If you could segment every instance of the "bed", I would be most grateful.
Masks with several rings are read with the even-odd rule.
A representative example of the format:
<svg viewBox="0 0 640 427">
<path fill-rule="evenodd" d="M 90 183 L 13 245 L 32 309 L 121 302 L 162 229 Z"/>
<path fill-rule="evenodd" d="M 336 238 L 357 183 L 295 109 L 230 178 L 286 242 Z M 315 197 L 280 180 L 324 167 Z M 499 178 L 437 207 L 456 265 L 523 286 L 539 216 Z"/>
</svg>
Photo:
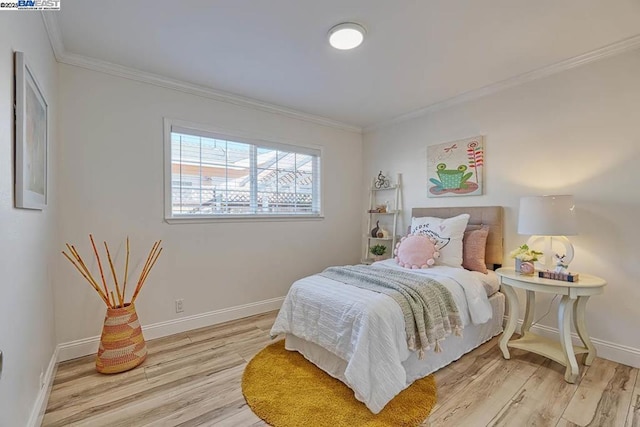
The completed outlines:
<svg viewBox="0 0 640 427">
<path fill-rule="evenodd" d="M 396 302 L 386 295 L 344 284 L 321 275 L 313 275 L 297 281 L 291 287 L 271 331 L 272 336 L 285 334 L 285 349 L 299 352 L 308 360 L 352 389 L 356 398 L 361 401 L 374 413 L 379 413 L 391 399 L 417 379 L 427 376 L 502 332 L 505 298 L 499 291 L 499 280 L 492 270 L 486 274 L 440 265 L 433 268 L 421 270 L 403 270 L 436 279 L 450 291 L 459 309 L 463 325 L 462 336 L 451 335 L 441 342 L 439 352 L 427 351 L 421 360 L 418 352 L 409 350 L 402 313 Z M 469 214 L 468 231 L 483 226 L 488 229 L 484 261 L 490 271 L 502 263 L 502 249 L 503 212 L 501 207 L 455 208 L 414 208 L 411 216 L 415 218 L 433 217 L 448 218 L 464 213 Z M 374 263 L 370 268 L 402 269 L 391 259 Z"/>
</svg>

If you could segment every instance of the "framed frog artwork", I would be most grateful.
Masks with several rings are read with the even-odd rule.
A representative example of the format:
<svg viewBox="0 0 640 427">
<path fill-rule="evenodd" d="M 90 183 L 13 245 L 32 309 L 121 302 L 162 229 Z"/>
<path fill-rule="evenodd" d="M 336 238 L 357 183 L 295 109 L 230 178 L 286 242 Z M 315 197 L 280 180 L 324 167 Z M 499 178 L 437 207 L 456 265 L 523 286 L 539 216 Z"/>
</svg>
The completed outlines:
<svg viewBox="0 0 640 427">
<path fill-rule="evenodd" d="M 477 136 L 447 143 L 434 145 L 427 147 L 427 197 L 437 197 L 483 195 L 483 189 L 484 136 Z"/>
</svg>

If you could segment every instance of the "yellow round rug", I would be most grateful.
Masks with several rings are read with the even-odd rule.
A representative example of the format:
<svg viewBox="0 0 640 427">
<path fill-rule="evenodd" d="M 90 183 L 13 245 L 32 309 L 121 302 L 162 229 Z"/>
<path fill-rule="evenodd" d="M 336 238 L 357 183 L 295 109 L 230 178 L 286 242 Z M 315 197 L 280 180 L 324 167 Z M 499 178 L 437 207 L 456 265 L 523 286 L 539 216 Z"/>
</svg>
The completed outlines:
<svg viewBox="0 0 640 427">
<path fill-rule="evenodd" d="M 276 427 L 298 427 L 302 426 L 327 427 L 356 426 L 377 427 L 400 426 L 417 426 L 426 419 L 436 402 L 436 385 L 432 375 L 417 381 L 398 395 L 378 414 L 373 415 L 363 403 L 355 399 L 353 391 L 341 382 L 322 371 L 297 352 L 286 351 L 283 340 L 270 345 L 261 351 L 248 363 L 242 378 L 242 390 L 249 407 L 263 420 Z"/>
</svg>

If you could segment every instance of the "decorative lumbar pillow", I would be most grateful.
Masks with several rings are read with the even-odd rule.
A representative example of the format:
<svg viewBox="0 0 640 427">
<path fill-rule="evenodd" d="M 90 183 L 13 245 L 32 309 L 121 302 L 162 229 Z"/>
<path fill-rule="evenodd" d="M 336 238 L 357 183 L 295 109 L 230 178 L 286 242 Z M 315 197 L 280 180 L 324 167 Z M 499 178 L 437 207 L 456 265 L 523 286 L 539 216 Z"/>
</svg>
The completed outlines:
<svg viewBox="0 0 640 427">
<path fill-rule="evenodd" d="M 395 259 L 400 266 L 413 269 L 425 269 L 435 264 L 435 260 L 441 256 L 435 244 L 435 240 L 425 235 L 409 235 L 402 238 L 400 242 L 396 245 L 395 254 Z"/>
<path fill-rule="evenodd" d="M 478 229 L 468 229 L 464 232 L 463 243 L 463 261 L 462 265 L 466 270 L 477 271 L 486 274 L 488 271 L 486 266 L 485 257 L 486 243 L 489 231 L 489 226 L 483 226 Z"/>
<path fill-rule="evenodd" d="M 470 214 L 462 214 L 457 216 L 445 219 L 432 217 L 428 217 L 412 218 L 411 230 L 411 234 L 423 234 L 435 239 L 440 253 L 440 257 L 437 263 L 449 266 L 462 268 L 463 257 L 462 252 L 463 247 L 462 242 L 465 230 L 470 217 Z"/>
</svg>

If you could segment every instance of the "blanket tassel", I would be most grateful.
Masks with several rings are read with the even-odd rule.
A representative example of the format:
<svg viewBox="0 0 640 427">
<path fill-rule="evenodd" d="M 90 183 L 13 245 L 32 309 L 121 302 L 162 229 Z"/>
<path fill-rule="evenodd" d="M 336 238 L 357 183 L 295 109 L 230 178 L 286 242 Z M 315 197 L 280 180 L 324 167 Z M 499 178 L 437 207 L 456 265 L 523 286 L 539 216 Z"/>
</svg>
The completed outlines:
<svg viewBox="0 0 640 427">
<path fill-rule="evenodd" d="M 435 344 L 434 351 L 434 352 L 438 353 L 442 352 L 442 347 L 440 345 L 440 340 L 437 340 Z"/>
<path fill-rule="evenodd" d="M 408 342 L 408 346 L 409 350 L 413 350 L 412 351 L 416 349 L 416 340 L 413 336 L 409 338 Z"/>
</svg>

